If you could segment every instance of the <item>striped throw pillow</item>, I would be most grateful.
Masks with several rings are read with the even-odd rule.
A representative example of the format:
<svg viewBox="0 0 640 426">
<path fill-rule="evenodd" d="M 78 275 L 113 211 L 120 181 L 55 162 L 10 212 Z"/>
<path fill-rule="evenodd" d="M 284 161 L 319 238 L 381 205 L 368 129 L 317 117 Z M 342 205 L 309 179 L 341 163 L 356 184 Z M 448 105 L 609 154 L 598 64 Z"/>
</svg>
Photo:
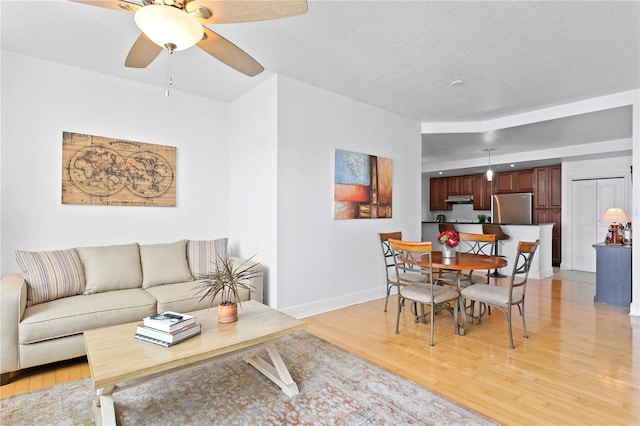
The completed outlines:
<svg viewBox="0 0 640 426">
<path fill-rule="evenodd" d="M 195 279 L 201 279 L 205 276 L 209 275 L 215 271 L 215 263 L 220 257 L 225 258 L 227 257 L 228 238 L 222 238 L 214 240 L 197 241 L 189 240 L 187 246 L 187 257 L 191 272 Z"/>
<path fill-rule="evenodd" d="M 85 280 L 83 267 L 77 252 L 73 249 L 66 250 L 36 252 L 16 251 L 15 257 L 27 284 L 27 306 L 30 306 L 65 297 L 82 294 L 85 286 Z"/>
</svg>

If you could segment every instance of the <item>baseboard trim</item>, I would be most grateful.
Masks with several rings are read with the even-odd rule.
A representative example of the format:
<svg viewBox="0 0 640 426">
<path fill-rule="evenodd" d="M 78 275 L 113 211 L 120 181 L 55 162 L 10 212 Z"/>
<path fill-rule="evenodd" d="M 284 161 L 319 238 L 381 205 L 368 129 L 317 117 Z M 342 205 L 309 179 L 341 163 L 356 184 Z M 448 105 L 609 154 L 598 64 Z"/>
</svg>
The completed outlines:
<svg viewBox="0 0 640 426">
<path fill-rule="evenodd" d="M 299 305 L 292 307 L 280 309 L 281 311 L 298 319 L 327 312 L 345 307 L 378 299 L 385 296 L 385 288 L 376 288 L 332 298 Z"/>
</svg>

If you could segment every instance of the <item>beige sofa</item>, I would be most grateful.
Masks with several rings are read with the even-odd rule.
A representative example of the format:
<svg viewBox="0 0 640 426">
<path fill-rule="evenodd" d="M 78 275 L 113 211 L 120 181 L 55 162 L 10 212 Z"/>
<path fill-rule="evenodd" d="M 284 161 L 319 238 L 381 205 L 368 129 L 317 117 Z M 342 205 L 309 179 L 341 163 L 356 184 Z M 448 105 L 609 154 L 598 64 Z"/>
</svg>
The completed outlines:
<svg viewBox="0 0 640 426">
<path fill-rule="evenodd" d="M 201 301 L 194 288 L 198 283 L 196 279 L 213 268 L 213 262 L 220 253 L 227 253 L 227 238 L 207 241 L 192 241 L 184 240 L 166 244 L 140 245 L 136 243 L 123 245 L 79 248 L 44 252 L 16 252 L 16 259 L 22 272 L 5 276 L 0 281 L 0 369 L 2 385 L 9 381 L 10 373 L 26 368 L 69 359 L 85 355 L 83 330 L 137 321 L 149 315 L 167 310 L 186 312 L 208 308 L 209 300 Z M 260 274 L 249 281 L 252 291 L 241 291 L 241 300 L 255 300 L 262 302 L 263 280 Z M 232 258 L 237 265 L 247 260 Z"/>
</svg>

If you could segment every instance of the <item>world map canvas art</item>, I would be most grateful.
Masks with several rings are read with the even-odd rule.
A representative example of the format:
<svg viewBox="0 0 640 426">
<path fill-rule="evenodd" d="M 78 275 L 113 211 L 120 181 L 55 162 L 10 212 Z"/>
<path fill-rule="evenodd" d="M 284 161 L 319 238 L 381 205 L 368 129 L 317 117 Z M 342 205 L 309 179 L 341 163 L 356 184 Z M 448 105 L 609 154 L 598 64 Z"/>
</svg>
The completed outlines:
<svg viewBox="0 0 640 426">
<path fill-rule="evenodd" d="M 392 159 L 354 152 L 336 149 L 335 154 L 334 203 L 334 219 L 392 218 Z"/>
<path fill-rule="evenodd" d="M 69 204 L 135 206 L 176 206 L 176 148 L 167 146 L 82 134 L 63 132 L 62 197 L 62 204 Z"/>
</svg>

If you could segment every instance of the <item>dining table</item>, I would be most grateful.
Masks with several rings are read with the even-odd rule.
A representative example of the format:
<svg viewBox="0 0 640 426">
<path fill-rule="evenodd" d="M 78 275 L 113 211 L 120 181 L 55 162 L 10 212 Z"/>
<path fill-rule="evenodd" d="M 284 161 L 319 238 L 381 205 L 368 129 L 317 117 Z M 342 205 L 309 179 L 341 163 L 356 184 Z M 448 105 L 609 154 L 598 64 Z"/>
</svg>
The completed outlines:
<svg viewBox="0 0 640 426">
<path fill-rule="evenodd" d="M 439 251 L 431 251 L 431 266 L 435 269 L 441 269 L 452 270 L 456 272 L 455 286 L 460 294 L 459 304 L 462 320 L 462 324 L 458 324 L 459 335 L 464 335 L 464 326 L 466 323 L 466 312 L 461 294 L 461 277 L 462 271 L 473 270 L 487 270 L 498 269 L 506 267 L 508 263 L 506 259 L 500 256 L 476 254 L 470 253 L 456 252 L 454 257 L 449 258 L 441 256 L 443 253 Z M 409 263 L 412 263 L 422 267 L 429 268 L 429 260 L 428 255 L 422 255 L 412 259 Z"/>
</svg>

